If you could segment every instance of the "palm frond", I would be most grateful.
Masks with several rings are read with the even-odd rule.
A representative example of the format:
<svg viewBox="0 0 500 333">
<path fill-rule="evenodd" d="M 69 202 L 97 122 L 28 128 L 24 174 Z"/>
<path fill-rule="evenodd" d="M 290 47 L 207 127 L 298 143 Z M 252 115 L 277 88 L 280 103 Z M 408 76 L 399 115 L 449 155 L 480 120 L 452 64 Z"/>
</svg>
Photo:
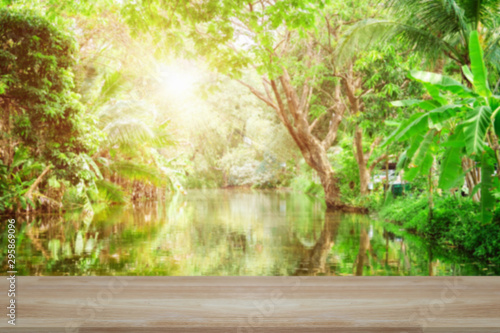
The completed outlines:
<svg viewBox="0 0 500 333">
<path fill-rule="evenodd" d="M 172 137 L 170 133 L 163 130 L 157 130 L 154 137 L 150 142 L 152 147 L 159 148 L 163 148 L 169 146 L 175 145 L 176 142 Z"/>
<path fill-rule="evenodd" d="M 495 37 L 494 33 L 489 34 L 485 40 L 486 46 L 484 50 L 484 59 L 488 66 L 495 68 L 496 70 L 500 72 L 500 31 L 498 31 Z"/>
<path fill-rule="evenodd" d="M 386 20 L 369 19 L 359 22 L 349 29 L 339 43 L 336 52 L 340 64 L 347 62 L 356 54 L 367 49 L 372 48 L 376 45 L 396 40 L 407 44 L 407 46 L 416 52 L 424 53 L 431 58 L 437 58 L 438 54 L 442 54 L 443 50 L 454 52 L 453 48 L 445 41 L 426 30 L 418 28 L 398 22 Z"/>
<path fill-rule="evenodd" d="M 123 90 L 126 81 L 122 72 L 116 71 L 106 75 L 105 80 L 101 88 L 99 95 L 101 99 L 101 103 L 103 104 L 112 98 L 117 96 L 119 92 Z"/>
<path fill-rule="evenodd" d="M 174 144 L 166 129 L 167 122 L 157 125 L 157 112 L 154 106 L 148 104 L 140 101 L 119 101 L 102 109 L 99 115 L 100 118 L 99 125 L 107 135 L 108 143 L 112 146 L 117 144 L 125 148 L 135 146 L 139 143 L 157 147 L 163 147 Z"/>
<path fill-rule="evenodd" d="M 136 180 L 144 182 L 149 182 L 154 185 L 158 187 L 165 186 L 169 181 L 158 169 L 152 166 L 140 164 L 129 161 L 116 161 L 109 167 L 119 175 L 124 178 L 131 180 Z"/>
<path fill-rule="evenodd" d="M 469 23 L 465 14 L 465 11 L 456 0 L 390 0 L 388 4 L 394 16 L 402 19 L 403 24 L 409 25 L 435 33 L 439 33 L 443 36 L 458 33 L 462 34 L 463 42 L 467 40 Z"/>
<path fill-rule="evenodd" d="M 100 88 L 94 101 L 93 108 L 98 109 L 109 101 L 113 98 L 117 98 L 120 94 L 125 88 L 127 81 L 125 77 L 121 71 L 115 71 L 105 75 L 104 80 Z"/>
<path fill-rule="evenodd" d="M 499 16 L 500 0 L 481 1 L 477 0 L 389 0 L 387 4 L 395 18 L 395 21 L 368 20 L 357 23 L 346 33 L 338 48 L 342 61 L 351 57 L 360 51 L 372 46 L 376 43 L 383 43 L 395 40 L 401 42 L 413 51 L 420 52 L 431 60 L 436 59 L 444 54 L 463 66 L 468 63 L 467 53 L 468 43 L 468 37 L 471 31 L 479 30 L 484 39 L 485 53 L 487 61 L 493 61 L 493 65 L 499 68 L 500 54 L 499 33 L 500 21 Z"/>
<path fill-rule="evenodd" d="M 117 203 L 127 203 L 127 198 L 124 193 L 124 190 L 120 186 L 109 181 L 103 180 L 97 180 L 95 183 L 101 197 L 110 202 Z"/>
<path fill-rule="evenodd" d="M 109 104 L 101 109 L 99 113 L 100 124 L 104 125 L 109 122 L 121 118 L 130 118 L 146 120 L 150 120 L 154 121 L 157 116 L 157 111 L 154 106 L 149 104 L 142 101 L 132 100 L 120 100 L 113 103 Z"/>
<path fill-rule="evenodd" d="M 76 186 L 69 188 L 64 194 L 62 202 L 64 207 L 68 208 L 70 210 L 81 210 L 82 214 L 84 212 L 89 213 L 93 213 L 93 209 L 92 206 L 91 201 L 88 196 L 82 183 L 81 183 Z"/>
<path fill-rule="evenodd" d="M 471 24 L 472 30 L 478 30 L 478 23 L 488 21 L 490 20 L 492 15 L 494 16 L 498 16 L 500 2 L 497 0 L 488 1 L 480 0 L 458 0 L 460 6 L 464 11 L 464 15 L 469 23 Z"/>
<path fill-rule="evenodd" d="M 144 143 L 153 141 L 155 137 L 155 133 L 147 124 L 140 120 L 132 118 L 126 118 L 122 119 L 117 119 L 108 123 L 102 130 L 107 134 L 107 139 L 112 147 L 114 144 L 136 144 L 139 142 Z"/>
</svg>

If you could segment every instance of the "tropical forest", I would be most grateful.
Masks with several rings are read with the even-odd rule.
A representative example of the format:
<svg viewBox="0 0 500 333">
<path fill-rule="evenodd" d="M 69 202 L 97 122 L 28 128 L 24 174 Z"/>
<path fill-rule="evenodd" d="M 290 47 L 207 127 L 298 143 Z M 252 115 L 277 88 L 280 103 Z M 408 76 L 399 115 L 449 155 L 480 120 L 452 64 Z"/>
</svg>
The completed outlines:
<svg viewBox="0 0 500 333">
<path fill-rule="evenodd" d="M 10 241 L 8 221 L 15 220 L 17 270 L 19 275 L 146 275 L 177 276 L 416 275 L 500 275 L 500 0 L 94 0 L 67 1 L 0 0 L 0 238 L 5 245 Z M 3 245 L 0 260 L 5 271 L 13 254 Z"/>
</svg>

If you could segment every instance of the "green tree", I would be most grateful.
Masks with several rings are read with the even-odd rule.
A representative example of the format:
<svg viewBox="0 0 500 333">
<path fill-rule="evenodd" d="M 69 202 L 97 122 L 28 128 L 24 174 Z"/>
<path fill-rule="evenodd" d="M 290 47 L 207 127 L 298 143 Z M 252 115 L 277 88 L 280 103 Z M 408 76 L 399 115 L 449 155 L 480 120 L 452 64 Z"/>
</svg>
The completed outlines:
<svg viewBox="0 0 500 333">
<path fill-rule="evenodd" d="M 35 11 L 30 11 L 4 8 L 0 10 L 0 24 L 2 28 L 0 33 L 0 103 L 2 107 L 0 147 L 0 153 L 3 169 L 15 172 L 12 165 L 16 151 L 20 149 L 28 149 L 29 155 L 44 165 L 44 171 L 38 175 L 30 175 L 35 178 L 45 176 L 52 167 L 60 177 L 77 184 L 80 180 L 78 175 L 81 165 L 78 161 L 79 154 L 90 152 L 95 148 L 97 140 L 92 134 L 92 123 L 85 113 L 74 88 L 72 68 L 75 64 L 77 48 L 73 37 Z M 36 186 L 40 184 L 41 178 L 29 185 Z M 33 187 L 26 192 L 29 197 L 32 193 Z"/>
<path fill-rule="evenodd" d="M 137 20 L 149 21 L 153 14 L 151 8 L 160 9 L 162 25 L 155 24 L 155 19 L 150 23 L 157 28 L 182 29 L 183 35 L 193 42 L 193 48 L 197 54 L 202 55 L 213 68 L 237 80 L 274 111 L 291 136 L 305 160 L 318 174 L 324 190 L 327 207 L 347 208 L 340 200 L 338 180 L 326 153 L 334 143 L 346 111 L 341 86 L 331 79 L 332 69 L 325 60 L 333 56 L 332 48 L 323 48 L 320 42 L 322 38 L 331 44 L 345 24 L 346 19 L 336 19 L 334 11 L 337 7 L 327 8 L 324 1 L 282 1 L 274 3 L 259 2 L 254 4 L 241 1 L 209 1 L 199 5 L 188 3 L 164 4 L 156 3 L 152 6 L 138 1 L 126 6 L 129 21 L 142 28 L 147 24 L 137 25 Z M 250 67 L 262 78 L 260 86 L 245 82 L 240 73 Z M 331 99 L 325 98 L 321 101 L 317 98 L 319 87 L 328 89 Z"/>
<path fill-rule="evenodd" d="M 395 157 L 389 151 L 380 151 L 379 146 L 384 135 L 389 134 L 385 120 L 393 121 L 408 116 L 408 111 L 395 110 L 390 107 L 389 100 L 399 97 L 406 98 L 421 94 L 421 84 L 410 81 L 407 77 L 408 71 L 419 61 L 415 56 L 409 56 L 392 46 L 386 46 L 373 50 L 359 53 L 353 60 L 353 64 L 348 66 L 338 74 L 342 80 L 342 85 L 347 97 L 348 112 L 346 120 L 345 134 L 352 133 L 352 152 L 358 165 L 359 175 L 360 194 L 365 195 L 369 193 L 368 184 L 376 167 L 383 161 Z"/>
</svg>

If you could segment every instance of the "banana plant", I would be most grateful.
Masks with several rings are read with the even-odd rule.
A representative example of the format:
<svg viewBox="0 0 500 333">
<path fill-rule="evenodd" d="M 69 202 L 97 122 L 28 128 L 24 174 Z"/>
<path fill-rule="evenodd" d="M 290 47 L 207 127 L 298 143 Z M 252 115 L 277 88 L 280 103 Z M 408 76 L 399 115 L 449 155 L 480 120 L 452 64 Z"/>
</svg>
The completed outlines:
<svg viewBox="0 0 500 333">
<path fill-rule="evenodd" d="M 445 191 L 461 185 L 467 173 L 480 167 L 480 174 L 476 173 L 476 183 L 471 194 L 480 193 L 480 215 L 482 223 L 487 223 L 492 220 L 494 207 L 496 203 L 493 193 L 500 183 L 499 179 L 493 176 L 496 164 L 500 165 L 498 137 L 500 133 L 500 97 L 493 94 L 488 83 L 488 76 L 483 59 L 483 54 L 477 31 L 472 31 L 469 40 L 469 55 L 471 62 L 470 68 L 465 65 L 462 69 L 468 81 L 472 83 L 471 87 L 465 85 L 448 76 L 422 71 L 412 71 L 410 75 L 411 79 L 421 82 L 431 98 L 424 100 L 408 100 L 391 102 L 394 106 L 401 107 L 416 105 L 422 110 L 403 122 L 386 140 L 383 145 L 398 141 L 409 143 L 408 147 L 400 160 L 400 165 L 405 171 L 405 179 L 410 180 L 420 174 L 428 174 L 436 157 L 440 156 L 439 180 L 438 187 Z M 474 161 L 464 169 L 463 159 Z"/>
</svg>

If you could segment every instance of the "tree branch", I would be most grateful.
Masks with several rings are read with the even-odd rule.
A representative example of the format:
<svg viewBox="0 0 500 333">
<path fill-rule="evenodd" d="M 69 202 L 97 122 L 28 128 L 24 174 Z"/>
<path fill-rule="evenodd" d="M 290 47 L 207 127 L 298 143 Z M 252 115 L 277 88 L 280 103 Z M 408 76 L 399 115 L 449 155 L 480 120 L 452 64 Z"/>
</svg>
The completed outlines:
<svg viewBox="0 0 500 333">
<path fill-rule="evenodd" d="M 382 161 L 387 160 L 387 159 L 395 157 L 395 155 L 391 155 L 383 154 L 372 163 L 369 168 L 370 174 L 376 166 Z"/>
<path fill-rule="evenodd" d="M 278 110 L 278 106 L 256 89 L 252 86 L 248 84 L 241 80 L 237 80 L 238 82 L 246 87 L 257 97 L 268 105 L 272 107 L 273 109 Z"/>
<path fill-rule="evenodd" d="M 377 137 L 372 143 L 370 147 L 370 149 L 368 153 L 365 158 L 367 160 L 369 160 L 372 155 L 374 150 L 378 145 L 381 142 L 382 138 L 383 137 Z"/>
<path fill-rule="evenodd" d="M 340 85 L 336 85 L 335 90 L 335 101 L 337 112 L 333 113 L 331 117 L 328 133 L 327 134 L 322 142 L 323 148 L 328 149 L 332 145 L 336 138 L 337 134 L 338 128 L 343 118 L 346 109 L 345 105 L 341 106 L 342 101 L 340 95 Z"/>
<path fill-rule="evenodd" d="M 311 133 L 321 118 L 323 118 L 324 115 L 327 114 L 326 112 L 321 114 L 315 119 L 314 120 L 309 127 L 309 130 Z"/>
<path fill-rule="evenodd" d="M 50 170 L 52 166 L 53 165 L 48 165 L 38 177 L 25 194 L 24 196 L 27 198 L 32 199 L 32 193 L 34 189 L 38 186 L 44 177 Z"/>
</svg>

